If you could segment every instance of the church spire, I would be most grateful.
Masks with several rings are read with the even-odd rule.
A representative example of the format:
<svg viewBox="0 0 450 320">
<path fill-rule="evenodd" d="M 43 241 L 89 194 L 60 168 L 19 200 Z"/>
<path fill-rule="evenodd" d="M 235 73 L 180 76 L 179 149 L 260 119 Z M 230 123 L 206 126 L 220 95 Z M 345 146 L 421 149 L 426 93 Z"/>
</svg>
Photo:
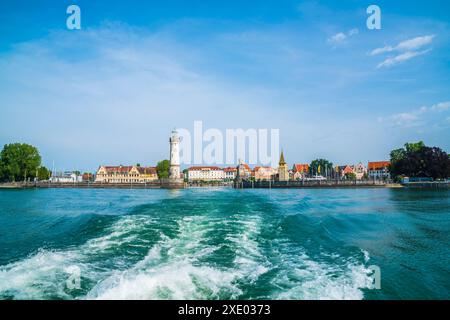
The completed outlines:
<svg viewBox="0 0 450 320">
<path fill-rule="evenodd" d="M 286 164 L 284 157 L 283 150 L 281 152 L 279 163 L 280 167 L 281 166 Z"/>
</svg>

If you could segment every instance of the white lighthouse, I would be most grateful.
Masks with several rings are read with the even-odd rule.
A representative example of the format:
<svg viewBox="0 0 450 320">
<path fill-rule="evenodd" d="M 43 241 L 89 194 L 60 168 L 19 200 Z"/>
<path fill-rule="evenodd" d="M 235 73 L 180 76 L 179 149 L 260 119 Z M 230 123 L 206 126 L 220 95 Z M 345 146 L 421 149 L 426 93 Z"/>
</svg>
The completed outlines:
<svg viewBox="0 0 450 320">
<path fill-rule="evenodd" d="M 172 133 L 172 134 L 169 140 L 170 144 L 170 162 L 169 175 L 169 179 L 173 181 L 180 181 L 180 156 L 179 152 L 180 138 L 177 133 L 176 128 Z"/>
</svg>

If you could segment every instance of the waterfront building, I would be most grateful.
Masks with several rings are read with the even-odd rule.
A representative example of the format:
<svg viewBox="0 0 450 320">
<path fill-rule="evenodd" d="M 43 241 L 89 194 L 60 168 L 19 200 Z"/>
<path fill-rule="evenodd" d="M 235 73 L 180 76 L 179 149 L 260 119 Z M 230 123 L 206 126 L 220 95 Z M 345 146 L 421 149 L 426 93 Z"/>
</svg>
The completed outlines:
<svg viewBox="0 0 450 320">
<path fill-rule="evenodd" d="M 379 161 L 375 162 L 369 162 L 368 165 L 368 175 L 370 179 L 380 180 L 389 179 L 390 179 L 390 174 L 389 170 L 390 162 L 388 161 Z"/>
<path fill-rule="evenodd" d="M 227 181 L 232 181 L 236 178 L 237 172 L 237 168 L 235 167 L 228 167 L 223 169 L 225 178 L 223 178 Z"/>
<path fill-rule="evenodd" d="M 292 180 L 302 180 L 304 179 L 308 176 L 309 172 L 309 164 L 294 164 L 292 170 Z"/>
<path fill-rule="evenodd" d="M 341 165 L 343 166 L 338 166 L 334 169 L 336 169 L 336 173 L 338 176 L 338 177 L 342 179 L 343 178 L 348 174 L 354 173 L 353 167 L 349 165 Z"/>
<path fill-rule="evenodd" d="M 277 170 L 271 167 L 265 166 L 257 166 L 253 169 L 252 174 L 252 175 L 255 179 L 256 180 L 271 180 L 276 176 Z"/>
<path fill-rule="evenodd" d="M 100 166 L 96 174 L 95 182 L 106 183 L 143 183 L 152 182 L 158 180 L 157 172 L 155 167 L 128 166 Z"/>
<path fill-rule="evenodd" d="M 281 151 L 278 170 L 278 180 L 281 181 L 289 181 L 289 173 L 287 164 L 285 161 L 283 151 Z"/>
<path fill-rule="evenodd" d="M 187 169 L 187 177 L 189 181 L 221 181 L 225 179 L 225 174 L 224 170 L 218 167 L 214 166 L 194 166 Z"/>
<path fill-rule="evenodd" d="M 91 173 L 83 173 L 82 177 L 82 181 L 85 182 L 89 182 L 94 181 L 95 178 L 93 174 Z"/>
<path fill-rule="evenodd" d="M 239 164 L 237 168 L 237 177 L 240 179 L 247 179 L 251 177 L 252 176 L 252 172 L 251 168 L 240 159 L 239 162 Z"/>
<path fill-rule="evenodd" d="M 82 182 L 82 176 L 77 172 L 65 171 L 67 172 L 56 172 L 52 173 L 50 180 L 53 183 L 71 183 Z"/>
<path fill-rule="evenodd" d="M 357 181 L 358 180 L 362 180 L 367 173 L 367 169 L 361 162 L 356 165 L 352 167 L 353 171 L 353 173 L 355 173 Z"/>
</svg>

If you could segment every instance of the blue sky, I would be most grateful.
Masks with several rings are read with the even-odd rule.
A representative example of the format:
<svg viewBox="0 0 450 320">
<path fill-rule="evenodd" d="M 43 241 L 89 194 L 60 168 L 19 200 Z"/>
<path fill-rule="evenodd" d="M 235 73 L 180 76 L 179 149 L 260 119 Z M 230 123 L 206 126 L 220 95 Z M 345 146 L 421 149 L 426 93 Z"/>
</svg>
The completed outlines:
<svg viewBox="0 0 450 320">
<path fill-rule="evenodd" d="M 168 155 L 168 136 L 173 126 L 192 129 L 194 120 L 202 120 L 205 128 L 280 128 L 280 142 L 288 162 L 309 162 L 318 157 L 328 158 L 336 164 L 363 162 L 387 159 L 390 150 L 410 141 L 422 140 L 450 151 L 450 3 L 443 1 L 381 1 L 191 1 L 61 1 L 41 0 L 37 1 L 5 0 L 0 2 L 0 143 L 25 142 L 35 145 L 40 149 L 45 164 L 51 168 L 53 160 L 58 170 L 95 170 L 99 164 L 152 164 Z M 75 3 L 81 7 L 82 30 L 66 30 L 66 7 Z M 368 30 L 366 8 L 375 3 L 382 9 L 382 30 Z"/>
</svg>

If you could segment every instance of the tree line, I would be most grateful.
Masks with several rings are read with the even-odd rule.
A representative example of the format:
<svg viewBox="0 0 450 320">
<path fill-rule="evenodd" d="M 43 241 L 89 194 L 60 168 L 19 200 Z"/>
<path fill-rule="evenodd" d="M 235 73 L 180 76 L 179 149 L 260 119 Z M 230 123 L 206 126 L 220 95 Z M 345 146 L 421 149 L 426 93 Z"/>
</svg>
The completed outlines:
<svg viewBox="0 0 450 320">
<path fill-rule="evenodd" d="M 37 148 L 32 145 L 21 143 L 6 144 L 0 154 L 0 181 L 5 182 L 11 182 L 33 180 L 36 178 L 39 180 L 46 180 L 50 178 L 51 172 L 41 164 L 41 157 Z"/>
<path fill-rule="evenodd" d="M 437 179 L 445 179 L 450 177 L 450 159 L 449 155 L 438 147 L 428 147 L 421 141 L 414 143 L 406 143 L 404 147 L 391 151 L 390 156 L 390 172 L 392 177 L 398 180 L 403 176 L 410 177 L 417 177 Z"/>
</svg>

